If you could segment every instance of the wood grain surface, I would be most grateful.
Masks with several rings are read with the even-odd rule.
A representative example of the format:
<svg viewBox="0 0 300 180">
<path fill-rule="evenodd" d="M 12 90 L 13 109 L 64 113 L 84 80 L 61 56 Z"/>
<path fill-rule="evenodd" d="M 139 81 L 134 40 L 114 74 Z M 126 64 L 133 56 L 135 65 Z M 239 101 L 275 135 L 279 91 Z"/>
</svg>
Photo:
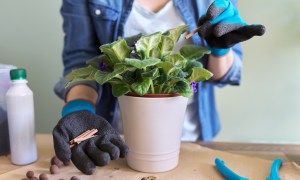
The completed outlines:
<svg viewBox="0 0 300 180">
<path fill-rule="evenodd" d="M 54 155 L 52 136 L 48 134 L 37 134 L 38 150 L 38 161 L 32 164 L 24 166 L 16 166 L 11 164 L 8 156 L 0 156 L 0 179 L 20 179 L 24 178 L 27 171 L 31 170 L 35 172 L 36 176 L 42 173 L 46 173 L 49 179 L 71 179 L 72 176 L 76 176 L 81 179 L 87 179 L 132 180 L 139 180 L 144 177 L 153 176 L 158 180 L 180 179 L 201 179 L 206 180 L 217 179 L 225 179 L 214 167 L 214 159 L 218 157 L 224 160 L 229 167 L 242 176 L 252 179 L 266 179 L 269 175 L 272 162 L 275 158 L 282 158 L 285 162 L 283 166 L 280 170 L 281 179 L 291 179 L 296 178 L 300 179 L 300 169 L 298 165 L 292 162 L 294 160 L 284 154 L 286 153 L 293 154 L 299 158 L 299 146 L 290 145 L 262 145 L 260 149 L 257 144 L 239 143 L 205 143 L 201 142 L 197 143 L 182 143 L 179 164 L 176 168 L 170 171 L 161 173 L 145 173 L 134 171 L 127 166 L 125 159 L 119 159 L 111 162 L 108 166 L 102 167 L 97 167 L 96 172 L 92 175 L 84 175 L 72 165 L 61 167 L 58 174 L 51 175 L 49 171 L 51 157 Z M 212 150 L 214 149 L 221 149 L 219 150 Z"/>
</svg>

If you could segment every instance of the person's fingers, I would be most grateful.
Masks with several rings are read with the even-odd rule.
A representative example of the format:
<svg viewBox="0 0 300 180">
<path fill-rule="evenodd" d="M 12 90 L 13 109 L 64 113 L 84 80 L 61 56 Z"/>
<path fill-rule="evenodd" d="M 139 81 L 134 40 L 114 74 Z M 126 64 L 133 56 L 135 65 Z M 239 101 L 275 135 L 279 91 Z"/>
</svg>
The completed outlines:
<svg viewBox="0 0 300 180">
<path fill-rule="evenodd" d="M 111 160 L 115 160 L 115 159 L 119 158 L 120 154 L 120 151 L 118 147 L 113 144 L 109 143 L 105 144 L 97 144 L 97 145 L 101 151 L 109 153 L 110 157 Z"/>
<path fill-rule="evenodd" d="M 227 35 L 224 35 L 224 41 L 227 41 L 229 45 L 232 44 L 234 44 L 245 41 L 253 37 L 254 36 L 259 36 L 263 35 L 265 31 L 265 27 L 261 25 L 247 25 L 249 26 L 244 26 L 240 28 L 237 30 L 233 31 Z"/>
<path fill-rule="evenodd" d="M 95 164 L 93 162 L 82 149 L 84 147 L 80 144 L 72 148 L 72 156 L 71 158 L 73 163 L 79 170 L 85 174 L 89 175 L 93 174 L 96 168 Z"/>
<path fill-rule="evenodd" d="M 104 166 L 108 164 L 109 164 L 110 160 L 110 155 L 106 152 L 101 151 L 94 143 L 94 141 L 89 141 L 85 148 L 87 154 L 91 159 L 97 166 Z"/>
<path fill-rule="evenodd" d="M 244 28 L 243 28 L 239 31 L 243 31 L 241 33 L 245 34 L 249 34 L 253 36 L 262 36 L 265 32 L 265 26 L 258 24 L 251 24 L 253 25 L 249 25 Z"/>
<path fill-rule="evenodd" d="M 216 0 L 215 2 L 210 5 L 207 11 L 207 18 L 210 20 L 212 20 L 216 18 L 217 17 L 227 9 L 229 5 L 229 2 L 228 1 L 220 0 Z"/>
<path fill-rule="evenodd" d="M 203 38 L 205 38 L 212 35 L 213 33 L 213 25 L 211 24 L 207 21 L 206 22 L 202 24 L 198 32 L 199 36 Z"/>
<path fill-rule="evenodd" d="M 111 139 L 111 143 L 112 143 L 117 146 L 120 150 L 120 157 L 123 158 L 127 156 L 129 149 L 127 145 L 125 143 L 120 137 L 116 138 Z"/>
<path fill-rule="evenodd" d="M 236 17 L 238 15 L 237 10 L 236 10 L 232 7 L 233 8 L 228 8 L 225 10 L 219 15 L 210 21 L 211 24 L 216 24 L 221 22 L 227 19 L 232 17 Z"/>
<path fill-rule="evenodd" d="M 55 153 L 58 158 L 63 162 L 68 162 L 71 158 L 71 153 L 69 141 L 69 136 L 67 132 L 66 133 L 64 128 L 63 130 L 60 126 L 56 126 L 53 130 L 52 132 L 54 145 Z"/>
<path fill-rule="evenodd" d="M 265 32 L 265 27 L 262 25 L 247 25 L 249 26 L 244 26 L 240 28 L 237 30 L 231 32 L 220 37 L 211 36 L 206 39 L 210 46 L 217 48 L 229 48 L 233 46 L 238 43 L 245 41 L 253 37 L 254 36 L 260 36 L 264 34 Z"/>
<path fill-rule="evenodd" d="M 240 24 L 236 23 L 237 24 L 231 23 L 233 24 L 222 23 L 218 23 L 218 24 L 214 26 L 213 33 L 216 37 L 220 37 L 226 34 L 238 29 L 242 27 L 244 25 Z"/>
<path fill-rule="evenodd" d="M 198 24 L 196 25 L 200 26 L 204 24 L 207 20 L 205 15 L 203 16 L 201 16 L 198 20 Z"/>
</svg>

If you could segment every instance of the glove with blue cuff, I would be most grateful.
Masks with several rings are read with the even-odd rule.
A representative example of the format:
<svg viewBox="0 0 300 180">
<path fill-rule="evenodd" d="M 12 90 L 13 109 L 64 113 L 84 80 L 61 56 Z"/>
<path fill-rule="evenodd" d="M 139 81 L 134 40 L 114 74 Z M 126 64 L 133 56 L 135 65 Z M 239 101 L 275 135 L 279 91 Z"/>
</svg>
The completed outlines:
<svg viewBox="0 0 300 180">
<path fill-rule="evenodd" d="M 208 44 L 209 48 L 214 56 L 220 56 L 224 55 L 228 53 L 230 48 L 236 44 L 240 42 L 245 41 L 255 36 L 262 36 L 265 32 L 265 26 L 256 24 L 248 25 L 241 17 L 239 12 L 229 0 L 215 0 L 209 7 L 206 14 L 200 18 L 198 22 L 198 26 L 201 26 L 198 32 L 199 36 L 205 39 Z"/>
<path fill-rule="evenodd" d="M 54 149 L 57 157 L 65 163 L 71 160 L 76 167 L 85 174 L 93 174 L 97 166 L 103 166 L 108 164 L 110 160 L 114 160 L 120 157 L 122 158 L 127 156 L 128 148 L 115 129 L 103 118 L 95 114 L 95 107 L 91 102 L 81 99 L 77 100 L 72 100 L 65 105 L 62 111 L 62 117 L 53 130 Z M 86 140 L 71 148 L 70 147 L 70 141 L 86 131 L 93 129 L 97 129 L 98 131 L 95 137 Z"/>
</svg>

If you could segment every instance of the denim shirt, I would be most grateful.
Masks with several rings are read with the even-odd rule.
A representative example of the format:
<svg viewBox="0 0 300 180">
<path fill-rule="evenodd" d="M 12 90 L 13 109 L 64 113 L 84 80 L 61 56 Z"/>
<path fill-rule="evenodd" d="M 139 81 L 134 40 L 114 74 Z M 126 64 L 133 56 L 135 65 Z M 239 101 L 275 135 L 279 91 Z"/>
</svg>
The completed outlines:
<svg viewBox="0 0 300 180">
<path fill-rule="evenodd" d="M 99 47 L 104 44 L 113 42 L 123 37 L 124 33 L 124 26 L 133 6 L 133 0 L 89 0 L 85 1 L 79 0 L 64 0 L 61 10 L 63 18 L 63 29 L 65 34 L 64 39 L 63 60 L 64 68 L 63 77 L 74 69 L 86 66 L 86 60 L 100 54 Z M 199 140 L 207 141 L 211 141 L 215 135 L 220 131 L 220 122 L 216 107 L 214 90 L 214 86 L 222 87 L 227 84 L 236 85 L 240 84 L 242 65 L 242 51 L 240 45 L 238 44 L 232 48 L 234 56 L 234 61 L 232 66 L 222 79 L 215 81 L 205 81 L 198 84 L 199 91 L 195 96 L 198 101 L 199 118 L 201 129 L 201 135 Z M 66 94 L 71 87 L 78 84 L 84 84 L 92 87 L 99 91 L 99 100 L 96 109 L 97 114 L 103 117 L 112 123 L 116 103 L 116 99 L 112 94 L 110 84 L 98 85 L 94 82 L 79 82 L 66 89 L 64 88 L 66 81 L 62 78 L 56 85 L 54 89 L 56 94 L 64 100 Z M 190 25 L 189 30 L 191 31 L 197 28 L 197 22 L 200 17 L 205 14 L 208 7 L 214 1 L 210 0 L 172 0 L 175 6 L 185 22 Z M 194 45 L 207 46 L 206 42 L 197 35 L 193 35 L 192 38 Z M 200 60 L 206 68 L 208 56 L 206 56 Z M 232 0 L 233 4 L 237 6 L 237 0 Z"/>
</svg>

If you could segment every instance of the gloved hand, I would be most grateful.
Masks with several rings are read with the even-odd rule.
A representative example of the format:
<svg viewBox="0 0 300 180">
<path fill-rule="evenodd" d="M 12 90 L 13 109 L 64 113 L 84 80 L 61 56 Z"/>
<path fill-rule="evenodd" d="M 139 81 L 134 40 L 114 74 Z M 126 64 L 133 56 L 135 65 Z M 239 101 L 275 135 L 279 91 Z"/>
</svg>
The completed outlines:
<svg viewBox="0 0 300 180">
<path fill-rule="evenodd" d="M 86 174 L 93 174 L 97 166 L 103 166 L 108 164 L 110 160 L 114 160 L 120 157 L 122 158 L 126 156 L 128 152 L 128 148 L 121 138 L 116 130 L 103 118 L 95 114 L 94 106 L 89 102 L 85 100 L 73 100 L 66 104 L 62 112 L 63 116 L 53 130 L 54 149 L 57 157 L 63 162 L 67 162 L 71 159 L 74 165 L 81 171 Z M 98 129 L 97 136 L 81 142 L 81 143 L 71 148 L 70 147 L 69 141 L 86 131 L 94 128 Z"/>
<path fill-rule="evenodd" d="M 206 14 L 200 18 L 198 22 L 198 26 L 201 26 L 198 32 L 199 36 L 205 39 L 208 44 L 211 51 L 213 55 L 217 56 L 221 56 L 227 54 L 230 48 L 231 47 L 238 43 L 249 39 L 255 36 L 262 36 L 265 31 L 265 27 L 262 25 L 252 24 L 254 25 L 248 25 L 241 17 L 238 11 L 229 0 L 215 0 L 209 7 Z"/>
</svg>

